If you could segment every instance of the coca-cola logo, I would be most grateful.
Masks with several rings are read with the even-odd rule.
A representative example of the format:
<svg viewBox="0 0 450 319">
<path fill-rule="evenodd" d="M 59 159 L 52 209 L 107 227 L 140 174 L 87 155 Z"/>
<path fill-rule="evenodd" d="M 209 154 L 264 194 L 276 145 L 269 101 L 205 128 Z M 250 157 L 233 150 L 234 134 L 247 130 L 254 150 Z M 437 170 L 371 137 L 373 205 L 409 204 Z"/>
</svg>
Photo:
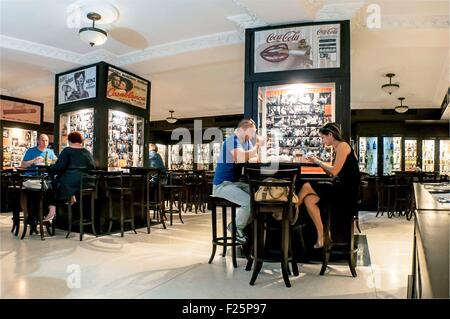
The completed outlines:
<svg viewBox="0 0 450 319">
<path fill-rule="evenodd" d="M 288 31 L 287 33 L 281 34 L 272 33 L 267 36 L 266 43 L 277 42 L 286 42 L 299 41 L 301 36 L 300 32 L 298 31 Z"/>
<path fill-rule="evenodd" d="M 337 35 L 338 33 L 338 28 L 336 27 L 331 27 L 333 28 L 325 29 L 320 29 L 317 31 L 317 35 Z"/>
</svg>

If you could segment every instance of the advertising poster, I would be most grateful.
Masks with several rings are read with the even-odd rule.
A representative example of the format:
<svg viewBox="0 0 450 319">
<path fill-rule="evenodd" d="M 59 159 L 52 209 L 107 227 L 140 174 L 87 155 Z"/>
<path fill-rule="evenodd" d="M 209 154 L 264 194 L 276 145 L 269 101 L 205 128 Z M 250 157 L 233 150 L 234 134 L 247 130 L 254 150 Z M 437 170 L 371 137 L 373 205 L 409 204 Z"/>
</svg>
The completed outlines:
<svg viewBox="0 0 450 319">
<path fill-rule="evenodd" d="M 92 65 L 92 67 L 85 69 L 62 75 L 58 77 L 58 104 L 62 104 L 96 97 L 96 67 Z"/>
<path fill-rule="evenodd" d="M 340 24 L 331 24 L 329 25 L 320 25 L 288 28 L 267 30 L 255 32 L 254 73 L 267 72 L 327 68 L 340 68 Z"/>
<path fill-rule="evenodd" d="M 108 67 L 107 98 L 125 103 L 145 109 L 146 109 L 147 105 L 148 82 L 140 79 L 129 74 L 121 71 L 112 67 Z"/>
<path fill-rule="evenodd" d="M 33 124 L 40 125 L 41 115 L 41 107 L 37 105 L 20 102 L 17 102 L 5 99 L 0 99 L 0 119 L 2 120 Z"/>
</svg>

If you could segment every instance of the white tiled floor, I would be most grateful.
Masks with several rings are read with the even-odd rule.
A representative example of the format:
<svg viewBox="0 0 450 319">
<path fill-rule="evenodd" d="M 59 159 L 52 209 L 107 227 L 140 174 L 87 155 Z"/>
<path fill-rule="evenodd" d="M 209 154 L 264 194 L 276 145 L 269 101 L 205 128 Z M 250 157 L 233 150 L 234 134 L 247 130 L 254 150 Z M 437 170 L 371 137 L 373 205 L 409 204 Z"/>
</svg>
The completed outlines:
<svg viewBox="0 0 450 319">
<path fill-rule="evenodd" d="M 211 253 L 210 234 L 210 214 L 188 214 L 183 217 L 185 224 L 179 223 L 176 217 L 174 225 L 165 230 L 158 226 L 152 228 L 152 232 L 149 236 L 144 229 L 139 229 L 138 234 L 126 233 L 123 239 L 119 235 L 96 237 L 87 235 L 83 242 L 79 242 L 75 232 L 69 240 L 64 238 L 65 232 L 57 230 L 57 236 L 41 241 L 38 235 L 20 241 L 10 233 L 11 219 L 9 214 L 0 214 L 0 237 L 1 287 L 0 294 L 2 298 L 234 298 L 405 298 L 407 278 L 411 268 L 413 221 L 406 221 L 404 217 L 377 217 L 372 213 L 361 213 L 361 226 L 367 237 L 372 265 L 367 267 L 357 266 L 358 278 L 352 278 L 346 265 L 332 265 L 325 276 L 319 276 L 320 264 L 299 264 L 300 277 L 291 277 L 292 288 L 285 288 L 278 263 L 265 263 L 254 287 L 248 284 L 252 272 L 244 271 L 245 259 L 238 259 L 239 268 L 233 269 L 230 256 L 223 258 L 218 254 L 211 266 L 207 262 Z"/>
</svg>

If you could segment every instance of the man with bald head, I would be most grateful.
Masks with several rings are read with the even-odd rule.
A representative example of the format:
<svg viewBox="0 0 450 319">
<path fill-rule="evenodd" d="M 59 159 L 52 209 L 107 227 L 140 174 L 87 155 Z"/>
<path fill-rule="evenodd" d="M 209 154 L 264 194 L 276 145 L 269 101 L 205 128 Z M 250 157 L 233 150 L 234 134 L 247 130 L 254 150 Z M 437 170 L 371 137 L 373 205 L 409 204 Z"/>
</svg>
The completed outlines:
<svg viewBox="0 0 450 319">
<path fill-rule="evenodd" d="M 46 134 L 40 134 L 38 141 L 38 145 L 27 150 L 22 160 L 21 165 L 22 168 L 28 168 L 33 169 L 33 168 L 37 169 L 37 166 L 46 164 L 44 162 L 45 157 L 47 156 L 48 161 L 56 161 L 57 158 L 54 153 L 52 149 L 48 149 L 49 139 Z"/>
</svg>

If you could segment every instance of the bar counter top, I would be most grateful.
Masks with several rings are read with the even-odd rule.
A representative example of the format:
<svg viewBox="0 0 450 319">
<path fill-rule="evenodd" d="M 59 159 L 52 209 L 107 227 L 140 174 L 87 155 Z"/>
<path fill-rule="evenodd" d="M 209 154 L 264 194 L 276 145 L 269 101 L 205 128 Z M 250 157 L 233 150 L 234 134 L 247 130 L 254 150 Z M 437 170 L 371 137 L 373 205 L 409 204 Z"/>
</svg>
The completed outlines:
<svg viewBox="0 0 450 319">
<path fill-rule="evenodd" d="M 415 280 L 417 284 L 415 288 L 417 297 L 422 298 L 449 298 L 449 218 L 450 213 L 449 204 L 441 204 L 430 194 L 423 184 L 415 183 L 414 188 L 416 199 L 415 222 L 415 248 L 413 261 L 413 265 Z"/>
</svg>

